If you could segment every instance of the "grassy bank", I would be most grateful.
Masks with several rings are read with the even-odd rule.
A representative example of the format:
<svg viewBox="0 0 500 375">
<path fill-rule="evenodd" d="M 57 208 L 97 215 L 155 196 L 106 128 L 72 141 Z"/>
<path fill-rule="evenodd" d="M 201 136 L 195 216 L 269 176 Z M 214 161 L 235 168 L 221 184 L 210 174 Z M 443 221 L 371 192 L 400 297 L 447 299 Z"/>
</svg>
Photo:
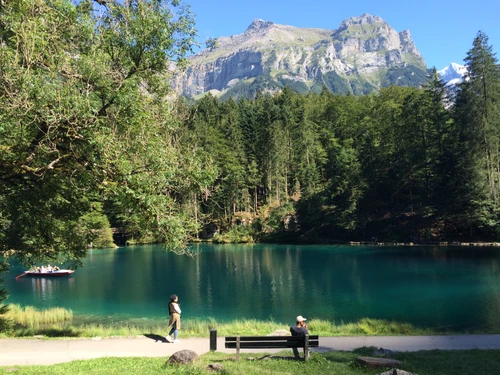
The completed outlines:
<svg viewBox="0 0 500 375">
<path fill-rule="evenodd" d="M 152 325 L 142 324 L 137 325 L 119 322 L 111 324 L 73 324 L 73 315 L 71 311 L 63 308 L 55 308 L 43 310 L 38 310 L 32 307 L 22 307 L 18 305 L 9 305 L 9 310 L 5 317 L 9 328 L 1 334 L 5 337 L 26 337 L 40 335 L 51 337 L 89 337 L 134 336 L 152 333 L 163 335 L 167 328 L 167 320 L 164 324 L 158 323 Z M 366 318 L 354 323 L 338 324 L 329 321 L 314 319 L 309 321 L 308 325 L 310 333 L 322 336 L 388 335 L 426 335 L 438 333 L 430 330 L 420 329 L 409 324 Z M 238 320 L 227 323 L 220 323 L 213 319 L 200 320 L 196 319 L 184 319 L 183 323 L 182 336 L 187 337 L 208 337 L 210 330 L 215 329 L 219 336 L 236 335 L 267 335 L 279 330 L 288 330 L 290 325 L 272 321 L 245 320 Z"/>
<path fill-rule="evenodd" d="M 383 372 L 388 369 L 367 369 L 356 365 L 356 357 L 363 355 L 371 355 L 373 350 L 368 347 L 351 352 L 331 352 L 322 354 L 312 353 L 310 360 L 306 362 L 284 359 L 291 355 L 291 351 L 286 351 L 272 355 L 268 360 L 260 360 L 265 354 L 242 354 L 240 361 L 234 361 L 234 355 L 219 353 L 209 353 L 201 356 L 199 361 L 187 366 L 165 365 L 167 357 L 159 358 L 105 358 L 59 364 L 47 366 L 16 366 L 0 367 L 0 374 L 7 374 L 26 375 L 30 374 L 48 375 L 71 374 L 101 375 L 117 374 L 124 375 L 183 374 L 187 375 L 214 374 L 206 368 L 210 364 L 216 363 L 223 366 L 224 370 L 220 373 L 226 375 L 257 375 L 270 374 L 277 375 L 284 374 L 291 375 L 295 374 L 306 375 L 328 374 L 345 375 L 371 375 Z M 402 361 L 401 369 L 421 375 L 458 375 L 497 374 L 500 367 L 500 350 L 490 350 L 439 351 L 435 350 L 410 353 L 396 353 L 393 357 Z"/>
<path fill-rule="evenodd" d="M 14 325 L 29 328 L 38 328 L 43 325 L 58 324 L 58 323 L 70 321 L 73 317 L 72 311 L 64 308 L 53 308 L 40 310 L 30 306 L 23 307 L 15 304 L 10 304 L 8 307 L 8 311 L 5 317 L 8 321 L 11 321 Z"/>
</svg>

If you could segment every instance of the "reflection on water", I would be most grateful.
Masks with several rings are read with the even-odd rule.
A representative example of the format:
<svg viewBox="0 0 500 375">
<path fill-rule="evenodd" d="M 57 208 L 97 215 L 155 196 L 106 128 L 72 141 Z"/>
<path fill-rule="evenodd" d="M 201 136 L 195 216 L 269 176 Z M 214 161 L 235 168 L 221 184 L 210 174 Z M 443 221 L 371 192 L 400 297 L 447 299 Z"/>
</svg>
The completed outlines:
<svg viewBox="0 0 500 375">
<path fill-rule="evenodd" d="M 8 302 L 41 307 L 59 306 L 68 308 L 85 320 L 106 321 L 164 321 L 168 316 L 168 296 L 174 292 L 180 296 L 184 317 L 189 318 L 214 318 L 220 321 L 248 318 L 267 319 L 290 323 L 297 315 L 334 321 L 338 323 L 355 321 L 367 317 L 407 322 L 422 326 L 463 329 L 500 327 L 500 277 L 499 273 L 500 251 L 496 249 L 392 247 L 257 245 L 196 245 L 192 249 L 200 254 L 193 259 L 165 252 L 161 246 L 137 246 L 112 250 L 91 250 L 84 261 L 84 266 L 67 278 L 28 278 L 14 279 L 23 269 L 14 267 L 5 283 L 11 296 Z"/>
<path fill-rule="evenodd" d="M 62 277 L 53 278 L 49 277 L 30 277 L 33 293 L 40 301 L 45 302 L 49 302 L 54 299 L 57 295 L 61 293 L 61 282 L 64 282 L 67 286 L 67 290 L 70 290 L 74 284 L 74 280 L 71 276 L 67 276 L 67 280 L 62 280 Z"/>
</svg>

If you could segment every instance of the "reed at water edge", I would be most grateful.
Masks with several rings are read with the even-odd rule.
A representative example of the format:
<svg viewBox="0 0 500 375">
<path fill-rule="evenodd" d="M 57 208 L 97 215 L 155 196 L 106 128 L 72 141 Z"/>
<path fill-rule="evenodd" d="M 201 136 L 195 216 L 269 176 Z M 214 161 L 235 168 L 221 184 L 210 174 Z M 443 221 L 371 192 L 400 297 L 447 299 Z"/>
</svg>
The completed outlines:
<svg viewBox="0 0 500 375">
<path fill-rule="evenodd" d="M 60 308 L 52 308 L 40 310 L 30 306 L 24 307 L 12 303 L 4 316 L 9 328 L 1 335 L 13 337 L 24 337 L 38 335 L 43 335 L 51 337 L 90 337 L 135 336 L 153 334 L 163 336 L 167 333 L 168 322 L 163 323 L 157 321 L 150 324 L 131 324 L 127 322 L 73 324 L 73 314 L 71 310 Z M 430 329 L 421 329 L 410 324 L 385 320 L 364 318 L 356 322 L 337 324 L 328 320 L 312 319 L 307 323 L 310 334 L 325 336 L 387 335 L 421 335 L 441 333 L 445 332 L 436 332 Z M 285 334 L 289 332 L 289 326 L 294 324 L 294 322 L 285 323 L 277 322 L 273 320 L 263 321 L 252 319 L 244 319 L 227 322 L 219 322 L 213 318 L 205 319 L 183 319 L 181 334 L 185 337 L 208 337 L 211 330 L 217 330 L 218 336 L 242 335 L 260 335 Z"/>
<path fill-rule="evenodd" d="M 58 307 L 40 310 L 30 306 L 23 307 L 16 304 L 9 304 L 7 313 L 4 316 L 7 321 L 13 322 L 14 326 L 20 326 L 28 328 L 36 328 L 45 325 L 54 324 L 69 321 L 73 318 L 73 314 L 71 310 Z"/>
</svg>

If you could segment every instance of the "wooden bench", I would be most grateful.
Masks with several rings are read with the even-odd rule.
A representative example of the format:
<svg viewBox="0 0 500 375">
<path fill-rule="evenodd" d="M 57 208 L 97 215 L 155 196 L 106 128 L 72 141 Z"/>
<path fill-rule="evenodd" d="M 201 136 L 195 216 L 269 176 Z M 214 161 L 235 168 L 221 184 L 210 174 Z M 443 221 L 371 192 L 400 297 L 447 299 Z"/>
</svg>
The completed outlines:
<svg viewBox="0 0 500 375">
<path fill-rule="evenodd" d="M 232 349 L 236 349 L 236 357 L 239 361 L 239 353 L 241 349 L 267 349 L 304 348 L 304 360 L 307 361 L 309 354 L 309 348 L 319 346 L 319 336 L 305 335 L 307 336 L 231 336 L 225 337 L 225 348 Z"/>
</svg>

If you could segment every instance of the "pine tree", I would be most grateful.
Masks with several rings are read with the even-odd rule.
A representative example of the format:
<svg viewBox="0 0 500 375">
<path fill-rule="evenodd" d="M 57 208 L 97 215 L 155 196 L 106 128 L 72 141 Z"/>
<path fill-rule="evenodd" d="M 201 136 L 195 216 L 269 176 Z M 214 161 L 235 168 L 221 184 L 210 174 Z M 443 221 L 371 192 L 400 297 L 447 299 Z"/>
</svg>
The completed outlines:
<svg viewBox="0 0 500 375">
<path fill-rule="evenodd" d="M 470 179 L 468 191 L 458 196 L 463 199 L 468 198 L 462 205 L 470 212 L 470 218 L 476 225 L 495 230 L 498 224 L 500 204 L 500 71 L 495 55 L 492 51 L 492 47 L 488 45 L 488 37 L 481 30 L 475 38 L 471 49 L 464 60 L 467 67 L 467 72 L 458 90 L 455 109 L 455 119 L 457 123 L 459 135 L 461 172 L 466 173 L 466 177 Z"/>
</svg>

